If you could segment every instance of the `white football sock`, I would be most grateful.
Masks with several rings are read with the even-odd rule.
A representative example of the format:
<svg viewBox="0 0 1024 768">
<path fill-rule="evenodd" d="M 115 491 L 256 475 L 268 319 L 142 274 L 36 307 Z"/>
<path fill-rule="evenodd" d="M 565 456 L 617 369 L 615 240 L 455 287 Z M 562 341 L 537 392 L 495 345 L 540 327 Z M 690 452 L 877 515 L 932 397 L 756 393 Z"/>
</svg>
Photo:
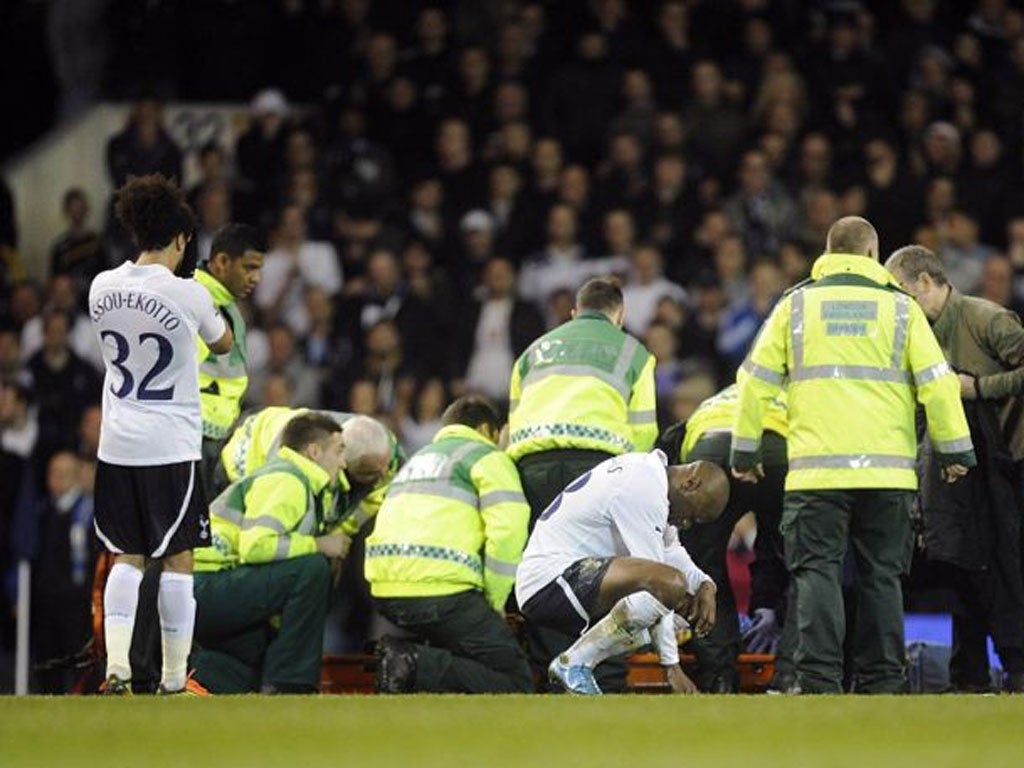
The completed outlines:
<svg viewBox="0 0 1024 768">
<path fill-rule="evenodd" d="M 592 668 L 607 658 L 628 653 L 650 643 L 651 636 L 648 630 L 670 611 L 647 591 L 640 591 L 619 600 L 608 614 L 587 631 L 563 654 L 570 665 L 582 665 Z"/>
<path fill-rule="evenodd" d="M 196 605 L 193 594 L 193 575 L 165 571 L 160 578 L 158 602 L 162 640 L 163 663 L 161 684 L 167 691 L 177 691 L 183 689 L 186 683 L 187 663 L 191 647 L 195 617 Z"/>
<path fill-rule="evenodd" d="M 115 675 L 122 680 L 127 681 L 131 679 L 131 669 L 129 655 L 143 572 L 139 569 L 126 563 L 115 563 L 109 573 L 104 593 L 104 630 L 107 659 L 106 677 Z"/>
</svg>

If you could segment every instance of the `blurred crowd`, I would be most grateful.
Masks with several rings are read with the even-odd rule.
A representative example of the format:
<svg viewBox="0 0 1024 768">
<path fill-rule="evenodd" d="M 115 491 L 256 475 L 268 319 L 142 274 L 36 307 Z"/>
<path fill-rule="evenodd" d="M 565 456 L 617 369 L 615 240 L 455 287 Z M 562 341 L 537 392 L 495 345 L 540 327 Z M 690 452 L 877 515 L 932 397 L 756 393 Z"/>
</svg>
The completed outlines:
<svg viewBox="0 0 1024 768">
<path fill-rule="evenodd" d="M 201 262 L 216 231 L 230 220 L 258 224 L 269 237 L 263 279 L 246 308 L 249 316 L 250 405 L 312 406 L 376 415 L 393 427 L 410 453 L 429 441 L 450 398 L 472 390 L 506 402 L 511 363 L 536 336 L 569 318 L 574 290 L 590 275 L 617 273 L 625 285 L 626 325 L 656 356 L 660 423 L 675 423 L 730 379 L 782 290 L 805 277 L 831 223 L 841 215 L 865 215 L 883 235 L 882 254 L 913 241 L 940 253 L 957 288 L 1018 310 L 1024 296 L 1024 11 L 1010 0 L 897 0 L 814 2 L 754 0 L 403 2 L 285 0 L 277 3 L 200 3 L 183 34 L 180 2 L 116 3 L 98 79 L 109 96 L 139 95 L 122 130 L 104 150 L 112 186 L 153 171 L 183 180 L 183 152 L 163 125 L 163 98 L 248 100 L 251 120 L 231 152 L 214 142 L 198 151 L 199 179 L 187 192 L 201 224 L 193 241 Z M 89 494 L 98 433 L 102 365 L 83 301 L 93 275 L 134 255 L 102 201 L 71 188 L 59 199 L 68 227 L 55 235 L 45 284 L 24 278 L 24 262 L 48 257 L 19 251 L 11 195 L 0 181 L 0 565 L 5 575 L 0 621 L 3 647 L 11 648 L 12 561 L 25 556 L 54 562 L 36 577 L 43 599 L 88 602 Z M 81 628 L 41 627 L 44 659 Z M 181 40 L 194 38 L 189 57 L 180 55 Z"/>
</svg>

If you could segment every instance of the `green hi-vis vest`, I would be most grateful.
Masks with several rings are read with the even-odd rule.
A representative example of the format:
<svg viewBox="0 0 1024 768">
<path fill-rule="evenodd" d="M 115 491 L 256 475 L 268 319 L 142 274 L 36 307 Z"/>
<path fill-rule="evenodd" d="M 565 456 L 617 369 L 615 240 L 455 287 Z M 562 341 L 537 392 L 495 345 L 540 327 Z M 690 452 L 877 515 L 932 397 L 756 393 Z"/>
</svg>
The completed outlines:
<svg viewBox="0 0 1024 768">
<path fill-rule="evenodd" d="M 879 263 L 864 256 L 826 252 L 812 266 L 811 280 L 786 294 L 773 309 L 742 367 L 746 375 L 738 380 L 739 400 L 732 432 L 731 464 L 744 470 L 756 463 L 767 404 L 784 389 L 788 398 L 787 491 L 875 488 L 916 490 L 917 441 L 915 411 L 917 404 L 924 406 L 929 434 L 942 463 L 975 464 L 973 445 L 961 402 L 958 378 L 950 368 L 920 307 Z"/>
<path fill-rule="evenodd" d="M 515 460 L 538 451 L 571 448 L 603 451 L 616 455 L 628 452 L 651 450 L 657 437 L 656 400 L 654 375 L 655 359 L 640 342 L 617 327 L 603 313 L 587 311 L 536 340 L 514 364 L 511 381 L 508 454 Z"/>
<path fill-rule="evenodd" d="M 310 412 L 305 408 L 269 407 L 249 414 L 234 431 L 221 452 L 221 461 L 229 481 L 233 482 L 263 466 L 268 457 L 275 455 L 280 445 L 280 438 L 285 426 L 295 417 Z M 378 512 L 390 482 L 405 460 L 404 453 L 394 433 L 388 430 L 391 456 L 387 472 L 373 488 L 352 487 L 344 472 L 339 476 L 338 503 L 340 531 L 352 536 Z M 333 411 L 322 411 L 340 424 L 347 422 L 355 414 Z"/>
<path fill-rule="evenodd" d="M 228 436 L 241 411 L 241 404 L 248 386 L 246 332 L 246 326 L 233 295 L 214 277 L 204 270 L 196 269 L 194 278 L 207 289 L 217 307 L 225 314 L 234 336 L 234 345 L 228 353 L 221 355 L 214 354 L 201 338 L 197 339 L 201 412 L 204 438 L 222 439 Z"/>
<path fill-rule="evenodd" d="M 282 448 L 278 455 L 253 473 L 232 484 L 219 495 L 210 506 L 212 545 L 194 550 L 196 572 L 218 571 L 244 564 L 258 564 L 288 559 L 317 552 L 315 537 L 328 533 L 336 526 L 334 497 L 327 473 L 313 461 L 288 448 Z"/>
<path fill-rule="evenodd" d="M 685 462 L 699 439 L 705 435 L 730 433 L 735 420 L 738 403 L 738 384 L 732 384 L 713 396 L 702 402 L 686 422 L 686 432 L 681 451 L 680 460 Z M 768 402 L 764 415 L 763 427 L 785 438 L 788 433 L 786 399 L 784 391 Z M 745 372 L 739 371 L 741 379 Z"/>
<path fill-rule="evenodd" d="M 375 597 L 420 597 L 445 595 L 473 589 L 481 589 L 492 606 L 502 612 L 526 541 L 529 511 L 516 469 L 509 457 L 476 431 L 457 424 L 440 429 L 433 442 L 414 455 L 395 477 L 378 514 L 373 532 L 366 542 L 365 574 Z"/>
</svg>

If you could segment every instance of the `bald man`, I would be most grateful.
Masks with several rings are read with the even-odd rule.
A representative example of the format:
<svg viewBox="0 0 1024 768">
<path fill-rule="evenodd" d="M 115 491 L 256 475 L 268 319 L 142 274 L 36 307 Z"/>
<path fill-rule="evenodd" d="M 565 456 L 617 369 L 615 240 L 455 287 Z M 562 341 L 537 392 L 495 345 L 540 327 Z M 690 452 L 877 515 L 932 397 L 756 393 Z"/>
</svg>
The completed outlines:
<svg viewBox="0 0 1024 768">
<path fill-rule="evenodd" d="M 922 405 L 945 478 L 954 482 L 976 461 L 959 394 L 959 382 L 950 369 L 922 311 L 878 262 L 878 236 L 870 222 L 856 216 L 837 220 L 828 233 L 827 250 L 813 265 L 810 279 L 792 289 L 777 304 L 744 363 L 738 382 L 738 404 L 732 430 L 731 464 L 735 477 L 752 483 L 762 479 L 761 443 L 765 417 L 773 400 L 784 391 L 788 401 L 788 462 L 781 525 L 787 563 L 796 586 L 797 648 L 795 654 L 798 690 L 805 693 L 841 693 L 846 630 L 841 588 L 843 559 L 850 550 L 857 569 L 857 615 L 851 632 L 853 688 L 857 693 L 896 693 L 905 689 L 901 575 L 907 570 L 911 549 L 910 512 L 917 486 L 915 408 Z"/>
<path fill-rule="evenodd" d="M 716 520 L 728 502 L 729 484 L 723 469 L 704 461 L 669 467 L 665 454 L 657 450 L 650 453 L 630 453 L 606 460 L 573 482 L 540 514 L 516 574 L 516 598 L 525 616 L 534 622 L 578 637 L 574 644 L 549 662 L 548 673 L 551 682 L 575 694 L 601 694 L 592 670 L 604 659 L 621 656 L 648 644 L 655 646 L 671 686 L 675 692 L 694 693 L 696 688 L 679 667 L 676 613 L 693 623 L 696 635 L 705 636 L 715 624 L 716 586 L 696 565 L 679 542 L 677 529 Z"/>
</svg>

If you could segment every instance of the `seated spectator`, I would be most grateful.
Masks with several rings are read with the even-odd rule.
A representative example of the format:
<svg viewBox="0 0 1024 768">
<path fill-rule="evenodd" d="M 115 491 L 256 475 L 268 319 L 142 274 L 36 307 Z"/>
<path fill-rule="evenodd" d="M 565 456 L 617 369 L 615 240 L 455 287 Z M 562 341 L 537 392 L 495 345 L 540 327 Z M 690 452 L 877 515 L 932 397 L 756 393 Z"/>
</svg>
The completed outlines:
<svg viewBox="0 0 1024 768">
<path fill-rule="evenodd" d="M 39 692 L 46 694 L 69 693 L 81 673 L 66 661 L 82 651 L 92 636 L 92 580 L 99 543 L 93 532 L 93 498 L 81 488 L 80 460 L 71 452 L 59 452 L 50 459 L 46 477 L 47 495 L 40 505 L 37 518 L 38 534 L 32 572 L 33 609 L 31 638 L 33 659 L 36 665 L 65 659 L 64 665 L 54 665 L 38 674 Z"/>
<path fill-rule="evenodd" d="M 404 282 L 395 254 L 386 247 L 373 250 L 368 260 L 366 278 L 360 290 L 347 295 L 339 306 L 338 315 L 345 324 L 345 336 L 361 340 L 368 329 L 383 321 L 393 321 L 399 330 L 403 347 L 418 350 L 415 359 L 410 361 L 410 372 L 420 375 L 431 375 L 448 370 L 444 340 L 448 330 L 451 308 L 440 305 L 437 295 L 412 294 Z M 362 352 L 362 347 L 356 347 L 357 354 Z"/>
<path fill-rule="evenodd" d="M 674 153 L 666 153 L 658 156 L 654 163 L 651 188 L 637 207 L 640 227 L 650 241 L 657 245 L 667 255 L 677 255 L 680 262 L 683 245 L 689 241 L 697 225 L 698 207 L 687 182 L 687 166 L 682 155 Z M 679 264 L 680 268 L 685 271 L 687 265 Z"/>
<path fill-rule="evenodd" d="M 748 290 L 745 273 L 747 261 L 747 251 L 741 238 L 737 236 L 729 235 L 720 240 L 714 252 L 714 264 L 716 276 L 728 302 L 737 302 L 742 300 L 746 297 Z"/>
<path fill-rule="evenodd" d="M 749 151 L 743 155 L 738 176 L 740 190 L 726 203 L 726 209 L 732 224 L 740 234 L 748 251 L 753 254 L 762 255 L 776 254 L 781 245 L 795 233 L 797 210 L 792 200 L 779 182 L 772 178 L 764 154 L 758 151 Z"/>
<path fill-rule="evenodd" d="M 729 371 L 737 369 L 743 361 L 759 330 L 782 293 L 784 286 L 782 272 L 773 260 L 760 260 L 753 265 L 749 279 L 749 296 L 741 301 L 731 303 L 726 309 L 721 321 L 717 342 L 717 347 Z"/>
<path fill-rule="evenodd" d="M 413 399 L 412 409 L 401 418 L 399 425 L 402 445 L 407 455 L 411 455 L 430 443 L 435 435 L 442 426 L 442 415 L 448 396 L 443 381 L 434 377 L 422 383 Z"/>
<path fill-rule="evenodd" d="M 602 233 L 606 258 L 619 260 L 623 264 L 632 256 L 632 252 L 636 242 L 636 231 L 634 219 L 631 213 L 627 209 L 618 208 L 610 210 L 604 215 Z"/>
<path fill-rule="evenodd" d="M 523 204 L 521 192 L 523 184 L 519 171 L 512 164 L 501 164 L 491 168 L 488 206 L 487 210 L 494 224 L 496 247 L 516 263 L 522 259 L 529 235 L 527 231 L 527 213 Z"/>
<path fill-rule="evenodd" d="M 31 376 L 37 397 L 39 418 L 39 443 L 37 449 L 42 468 L 53 454 L 61 450 L 74 450 L 76 432 L 84 409 L 100 401 L 102 380 L 96 370 L 72 351 L 69 340 L 70 320 L 67 314 L 56 310 L 45 313 L 43 323 L 43 346 L 28 360 L 27 368 Z"/>
<path fill-rule="evenodd" d="M 14 325 L 0 320 L 0 384 L 15 381 L 23 374 L 23 362 L 21 351 L 20 335 Z"/>
<path fill-rule="evenodd" d="M 803 224 L 800 228 L 798 242 L 807 253 L 824 253 L 827 232 L 840 215 L 836 196 L 831 190 L 821 188 L 809 191 L 805 196 Z M 858 213 L 848 215 L 862 215 L 863 211 Z"/>
<path fill-rule="evenodd" d="M 687 378 L 676 385 L 671 394 L 669 409 L 669 422 L 673 423 L 685 421 L 691 416 L 700 404 L 715 394 L 716 389 L 715 378 L 705 374 L 699 374 Z"/>
<path fill-rule="evenodd" d="M 252 403 L 256 407 L 278 407 L 285 408 L 290 407 L 292 400 L 292 386 L 287 376 L 281 374 L 273 373 L 266 376 L 262 382 L 262 386 L 258 388 L 250 386 L 248 391 L 259 395 L 259 400 Z"/>
<path fill-rule="evenodd" d="M 621 132 L 611 137 L 608 160 L 600 166 L 597 176 L 595 194 L 602 208 L 633 207 L 637 205 L 649 189 L 649 181 L 644 155 L 643 145 L 637 136 L 630 133 Z"/>
<path fill-rule="evenodd" d="M 181 150 L 167 132 L 163 124 L 162 104 L 155 98 L 144 98 L 133 105 L 128 115 L 127 124 L 123 130 L 108 141 L 106 151 L 106 161 L 110 182 L 114 188 L 121 188 L 130 177 L 158 173 L 169 179 L 178 180 L 182 179 L 182 157 Z"/>
<path fill-rule="evenodd" d="M 1014 293 L 1014 277 L 1013 268 L 1008 258 L 994 253 L 985 260 L 982 271 L 980 297 L 1012 310 L 1020 316 L 1024 308 L 1024 303 Z"/>
<path fill-rule="evenodd" d="M 569 205 L 557 204 L 551 208 L 547 221 L 547 241 L 544 249 L 525 263 L 520 275 L 519 289 L 523 298 L 534 302 L 539 308 L 543 308 L 550 294 L 559 289 L 574 290 L 589 277 L 603 271 L 604 265 L 600 260 L 584 261 L 584 247 L 578 242 L 576 213 Z"/>
<path fill-rule="evenodd" d="M 313 367 L 321 369 L 328 368 L 340 361 L 342 352 L 335 336 L 335 319 L 334 304 L 328 294 L 321 288 L 314 286 L 307 289 L 305 296 L 306 311 L 310 319 L 310 327 L 302 342 L 304 361 Z"/>
<path fill-rule="evenodd" d="M 462 216 L 459 227 L 461 236 L 460 247 L 460 257 L 454 270 L 456 280 L 462 289 L 470 292 L 477 283 L 480 272 L 484 264 L 496 255 L 496 236 L 494 219 L 486 210 L 474 209 Z"/>
<path fill-rule="evenodd" d="M 266 254 L 260 283 L 254 293 L 255 305 L 271 320 L 282 320 L 300 337 L 309 331 L 310 320 L 304 304 L 304 292 L 307 287 L 316 285 L 334 297 L 342 288 L 342 274 L 335 248 L 328 242 L 311 241 L 307 237 L 306 222 L 298 206 L 287 206 L 281 210 L 278 225 L 274 233 L 274 247 Z"/>
<path fill-rule="evenodd" d="M 663 430 L 669 423 L 670 407 L 670 398 L 676 387 L 684 378 L 684 366 L 677 356 L 677 339 L 672 329 L 660 323 L 653 323 L 647 328 L 643 337 L 645 345 L 655 359 L 655 382 L 658 414 L 662 417 L 659 421 L 659 430 Z"/>
<path fill-rule="evenodd" d="M 230 193 L 227 185 L 223 182 L 216 183 L 212 182 L 203 187 L 197 196 L 196 205 L 196 212 L 199 226 L 195 234 L 198 259 L 198 264 L 205 264 L 211 256 L 211 247 L 218 232 L 232 220 L 232 213 Z"/>
<path fill-rule="evenodd" d="M 391 412 L 395 407 L 406 408 L 416 383 L 406 360 L 401 336 L 395 321 L 383 319 L 366 329 L 363 342 L 364 354 L 353 363 L 341 369 L 333 369 L 326 379 L 324 390 L 325 407 L 335 410 L 344 410 L 346 404 L 350 402 L 350 390 L 359 382 L 368 381 L 375 389 L 376 402 L 371 410 L 368 403 L 363 403 L 360 412 L 369 415 Z"/>
<path fill-rule="evenodd" d="M 76 283 L 69 275 L 56 275 L 50 279 L 48 298 L 43 314 L 37 315 L 24 324 L 21 336 L 22 356 L 26 361 L 42 348 L 44 339 L 44 316 L 46 312 L 62 312 L 71 320 L 70 339 L 71 347 L 75 354 L 93 366 L 98 372 L 103 370 L 102 354 L 90 319 L 82 310 L 80 299 Z"/>
<path fill-rule="evenodd" d="M 282 404 L 297 407 L 319 408 L 320 375 L 317 370 L 305 362 L 297 347 L 295 336 L 290 327 L 282 322 L 271 326 L 268 331 L 269 357 L 265 368 L 261 370 L 253 370 L 250 374 L 250 391 L 254 397 L 262 396 L 265 402 L 267 397 L 266 389 L 270 378 L 277 376 L 283 377 L 287 384 L 287 391 L 291 400 Z M 281 398 L 279 388 L 277 384 L 271 389 L 275 401 Z M 265 406 L 279 403 L 262 402 Z"/>
<path fill-rule="evenodd" d="M 994 249 L 978 241 L 978 226 L 975 220 L 962 211 L 952 211 L 946 221 L 945 237 L 940 250 L 940 255 L 944 263 L 947 275 L 951 283 L 964 294 L 976 294 L 980 286 L 985 261 L 994 254 Z"/>
<path fill-rule="evenodd" d="M 444 190 L 438 178 L 429 177 L 421 180 L 414 184 L 410 193 L 409 206 L 405 227 L 409 236 L 423 243 L 430 249 L 443 250 L 448 233 L 442 208 L 444 203 Z"/>
<path fill-rule="evenodd" d="M 687 299 L 686 292 L 678 285 L 664 277 L 662 255 L 659 249 L 652 245 L 640 245 L 633 250 L 631 260 L 631 269 L 629 278 L 623 287 L 624 311 L 624 325 L 626 330 L 636 336 L 643 336 L 655 314 L 658 302 L 666 297 L 683 304 Z"/>
<path fill-rule="evenodd" d="M 22 381 L 0 381 L 0 475 L 3 479 L 3 491 L 0 495 L 0 573 L 9 575 L 13 564 L 11 534 L 12 521 L 17 517 L 31 519 L 31 509 L 25 509 L 35 497 L 39 483 L 34 458 L 40 429 L 31 389 Z M 12 652 L 15 626 L 15 610 L 12 590 L 0 588 L 0 649 Z"/>
<path fill-rule="evenodd" d="M 235 152 L 239 181 L 254 192 L 253 206 L 256 213 L 261 216 L 274 205 L 275 182 L 283 175 L 285 167 L 285 154 L 286 128 L 289 112 L 289 106 L 283 94 L 279 90 L 269 89 L 260 92 L 253 99 L 250 105 L 251 122 L 249 128 L 238 139 Z"/>
<path fill-rule="evenodd" d="M 97 460 L 98 454 L 102 409 L 100 404 L 89 405 L 83 412 L 78 429 L 78 444 L 76 452 L 79 458 L 84 462 L 93 463 Z"/>
<path fill-rule="evenodd" d="M 77 295 L 81 297 L 87 295 L 88 288 L 94 276 L 108 267 L 101 237 L 96 231 L 88 227 L 87 222 L 90 210 L 88 198 L 81 188 L 71 188 L 64 194 L 62 211 L 68 227 L 55 241 L 51 249 L 50 276 L 67 275 L 71 277 L 75 284 Z"/>
<path fill-rule="evenodd" d="M 498 257 L 488 262 L 483 270 L 477 296 L 461 319 L 459 326 L 461 331 L 459 358 L 455 371 L 458 377 L 464 377 L 464 389 L 469 392 L 482 393 L 497 403 L 506 403 L 508 396 L 511 371 L 514 362 L 536 338 L 543 334 L 545 327 L 543 319 L 533 304 L 519 299 L 516 293 L 516 272 L 509 259 Z"/>
</svg>

